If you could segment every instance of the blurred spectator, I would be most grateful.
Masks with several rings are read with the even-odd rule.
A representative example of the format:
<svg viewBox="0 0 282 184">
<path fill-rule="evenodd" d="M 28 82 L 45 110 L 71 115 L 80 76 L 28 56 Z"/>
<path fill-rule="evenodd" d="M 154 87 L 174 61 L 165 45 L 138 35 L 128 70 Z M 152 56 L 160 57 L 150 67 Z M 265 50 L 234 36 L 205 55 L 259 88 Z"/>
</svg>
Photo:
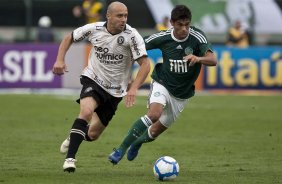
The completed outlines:
<svg viewBox="0 0 282 184">
<path fill-rule="evenodd" d="M 84 0 L 83 5 L 82 3 L 82 8 L 84 13 L 86 17 L 86 23 L 93 23 L 99 21 L 101 21 L 102 17 L 103 4 L 98 0 Z"/>
<path fill-rule="evenodd" d="M 37 35 L 37 39 L 35 39 L 39 42 L 53 42 L 54 40 L 54 34 L 51 28 L 52 22 L 49 16 L 43 16 L 39 19 L 38 24 Z"/>
<path fill-rule="evenodd" d="M 229 30 L 227 36 L 227 45 L 229 46 L 233 46 L 241 48 L 244 48 L 249 46 L 249 35 L 246 26 L 242 26 L 242 25 L 241 21 L 237 20 L 234 25 Z"/>
<path fill-rule="evenodd" d="M 77 23 L 76 27 L 79 27 L 85 24 L 85 16 L 83 12 L 82 7 L 78 5 L 79 6 L 75 6 L 72 10 L 73 15 L 77 21 Z"/>
<path fill-rule="evenodd" d="M 157 24 L 156 27 L 157 31 L 160 31 L 169 29 L 171 27 L 170 20 L 168 16 L 165 16 L 162 21 L 162 22 Z"/>
<path fill-rule="evenodd" d="M 253 45 L 254 43 L 254 34 L 253 27 L 248 25 L 246 22 L 242 22 L 241 25 L 241 29 L 246 33 L 248 41 L 248 46 Z"/>
<path fill-rule="evenodd" d="M 96 22 L 101 21 L 102 17 L 103 5 L 103 3 L 98 0 L 84 0 L 81 6 L 75 6 L 72 11 L 73 15 L 78 21 L 78 26 L 80 26 L 82 25 Z"/>
</svg>

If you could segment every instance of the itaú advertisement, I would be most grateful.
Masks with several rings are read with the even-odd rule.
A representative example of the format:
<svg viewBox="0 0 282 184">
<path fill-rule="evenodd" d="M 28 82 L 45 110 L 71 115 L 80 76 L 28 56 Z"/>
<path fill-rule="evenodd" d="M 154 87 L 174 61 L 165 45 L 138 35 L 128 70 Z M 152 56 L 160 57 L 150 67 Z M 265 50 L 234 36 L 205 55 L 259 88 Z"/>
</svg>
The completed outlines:
<svg viewBox="0 0 282 184">
<path fill-rule="evenodd" d="M 244 49 L 215 46 L 213 49 L 218 59 L 218 65 L 214 67 L 208 67 L 204 66 L 196 82 L 196 89 L 202 90 L 282 90 L 282 47 L 251 47 Z M 151 66 L 159 62 L 162 62 L 162 56 L 160 50 L 152 50 L 148 52 L 149 58 L 151 62 Z M 149 76 L 145 81 L 146 85 L 150 83 L 151 79 Z M 135 68 L 134 74 L 137 75 L 138 68 Z"/>
<path fill-rule="evenodd" d="M 52 74 L 52 67 L 55 60 L 58 48 L 58 44 L 46 44 L 42 45 L 38 44 L 2 44 L 0 47 L 0 88 L 57 88 L 61 87 L 61 78 Z"/>
<path fill-rule="evenodd" d="M 220 47 L 215 47 L 215 53 L 218 59 L 218 63 L 217 67 L 204 67 L 203 86 L 204 89 L 233 89 L 256 90 L 282 90 L 282 47 L 252 47 L 245 49 L 234 48 Z"/>
</svg>

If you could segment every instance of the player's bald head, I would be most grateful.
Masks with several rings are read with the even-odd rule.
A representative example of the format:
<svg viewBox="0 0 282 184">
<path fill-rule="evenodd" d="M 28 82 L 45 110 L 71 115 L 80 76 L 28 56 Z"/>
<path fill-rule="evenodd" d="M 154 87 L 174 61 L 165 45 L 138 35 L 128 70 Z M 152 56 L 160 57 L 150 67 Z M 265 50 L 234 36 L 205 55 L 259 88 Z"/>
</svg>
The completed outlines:
<svg viewBox="0 0 282 184">
<path fill-rule="evenodd" d="M 107 14 L 112 14 L 110 13 L 114 12 L 119 9 L 126 9 L 127 11 L 127 9 L 126 5 L 118 1 L 114 1 L 116 2 L 113 2 L 109 5 L 107 10 Z"/>
</svg>

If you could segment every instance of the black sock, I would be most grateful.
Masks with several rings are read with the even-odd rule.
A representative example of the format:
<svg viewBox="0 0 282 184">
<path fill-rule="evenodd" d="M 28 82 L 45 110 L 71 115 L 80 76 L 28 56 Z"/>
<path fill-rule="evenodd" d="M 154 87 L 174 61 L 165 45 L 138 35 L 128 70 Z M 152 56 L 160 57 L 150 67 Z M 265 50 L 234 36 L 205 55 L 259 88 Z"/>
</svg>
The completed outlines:
<svg viewBox="0 0 282 184">
<path fill-rule="evenodd" d="M 85 140 L 85 141 L 92 142 L 93 140 L 88 136 L 88 132 L 90 125 L 88 125 L 86 129 Z"/>
<path fill-rule="evenodd" d="M 81 143 L 85 138 L 85 136 L 87 133 L 87 127 L 88 123 L 85 120 L 77 118 L 74 122 L 72 128 L 70 132 L 70 143 L 68 152 L 66 158 L 75 158 L 75 156 Z"/>
</svg>

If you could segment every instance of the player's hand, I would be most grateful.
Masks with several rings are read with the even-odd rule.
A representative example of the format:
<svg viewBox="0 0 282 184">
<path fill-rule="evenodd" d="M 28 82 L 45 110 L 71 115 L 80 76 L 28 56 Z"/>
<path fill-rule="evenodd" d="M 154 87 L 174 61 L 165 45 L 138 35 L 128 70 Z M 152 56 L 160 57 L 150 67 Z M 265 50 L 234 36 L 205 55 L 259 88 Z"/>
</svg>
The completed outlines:
<svg viewBox="0 0 282 184">
<path fill-rule="evenodd" d="M 133 89 L 130 89 L 127 93 L 127 95 L 125 97 L 125 103 L 126 107 L 132 107 L 135 103 L 135 98 L 136 96 L 137 90 Z"/>
<path fill-rule="evenodd" d="M 56 61 L 54 65 L 52 70 L 54 74 L 61 75 L 62 75 L 66 72 L 68 72 L 66 64 L 62 61 Z"/>
<path fill-rule="evenodd" d="M 184 60 L 189 61 L 189 67 L 192 66 L 196 65 L 195 64 L 200 62 L 200 58 L 194 55 L 190 54 L 188 55 L 183 57 Z"/>
</svg>

